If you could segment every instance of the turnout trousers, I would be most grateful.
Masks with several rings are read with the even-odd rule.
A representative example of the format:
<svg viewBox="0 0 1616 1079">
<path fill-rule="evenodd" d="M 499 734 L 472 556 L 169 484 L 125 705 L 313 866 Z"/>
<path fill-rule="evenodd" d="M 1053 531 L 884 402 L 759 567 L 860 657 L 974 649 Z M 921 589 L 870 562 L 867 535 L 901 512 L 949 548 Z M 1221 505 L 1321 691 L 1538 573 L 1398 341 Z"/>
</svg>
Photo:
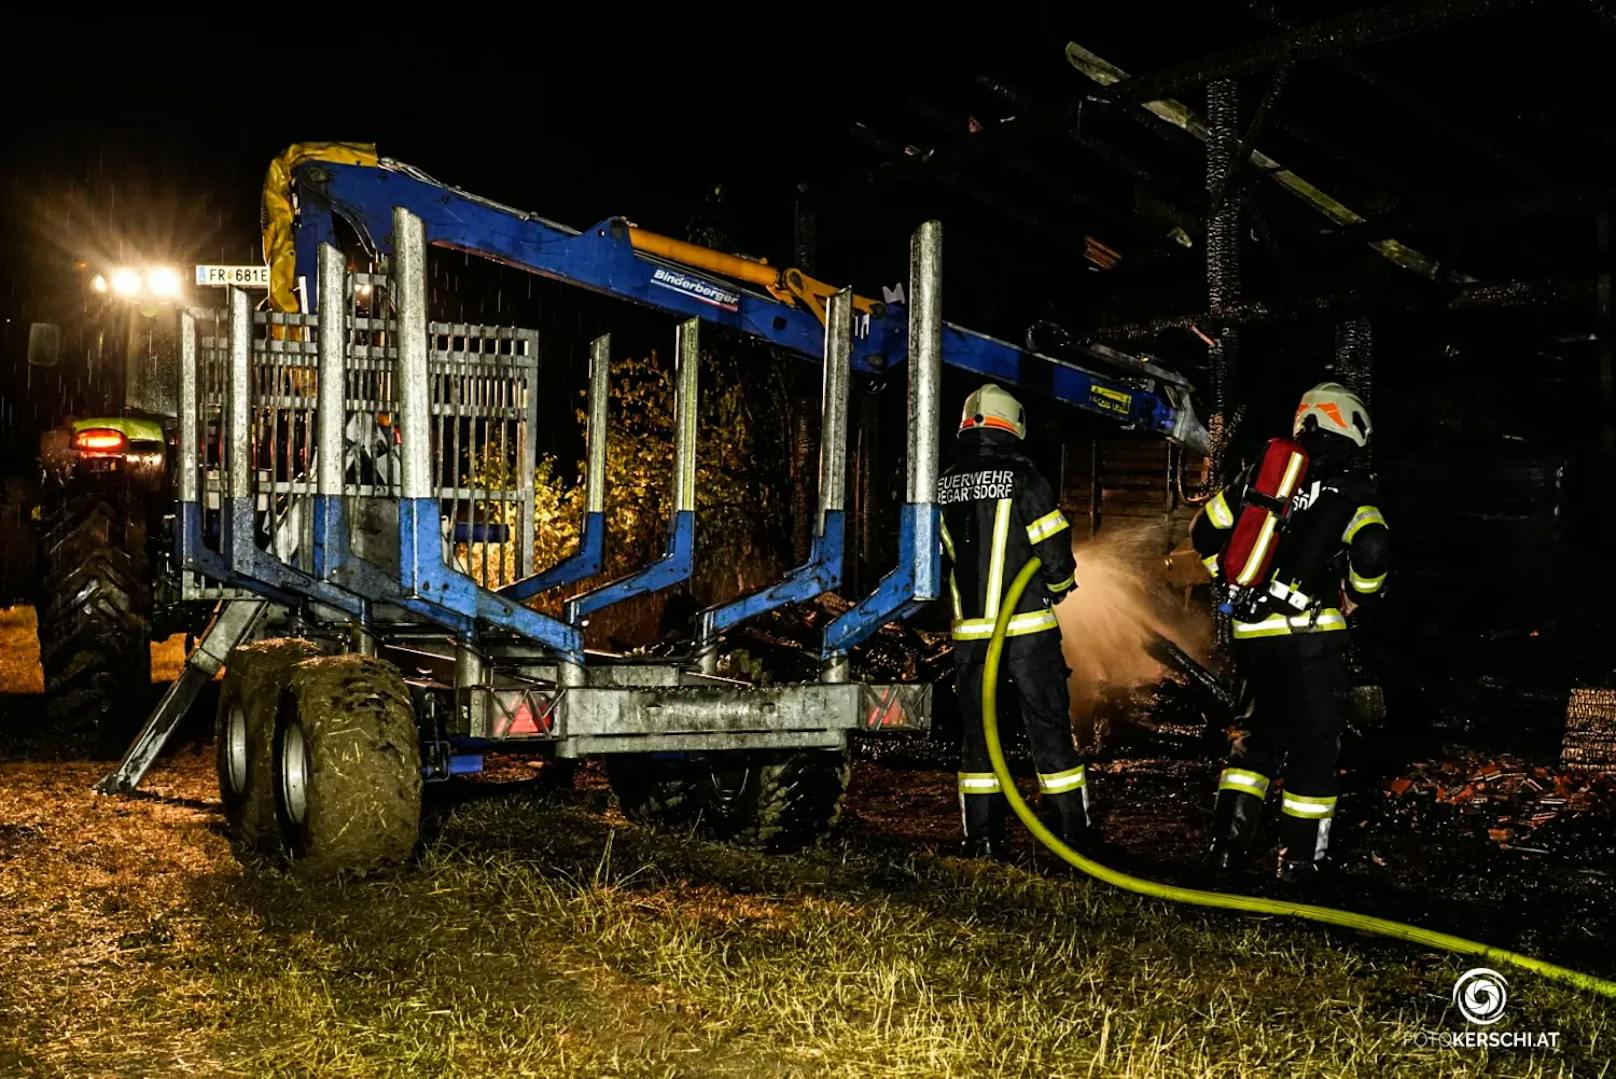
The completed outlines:
<svg viewBox="0 0 1616 1079">
<path fill-rule="evenodd" d="M 1251 847 L 1270 782 L 1283 775 L 1280 823 L 1281 860 L 1292 863 L 1318 863 L 1326 857 L 1337 798 L 1337 764 L 1347 715 L 1349 677 L 1345 660 L 1348 633 L 1332 631 L 1235 640 L 1234 655 L 1251 691 L 1253 708 L 1234 744 L 1219 781 L 1212 842 L 1243 853 Z"/>
<path fill-rule="evenodd" d="M 1087 771 L 1074 742 L 1070 712 L 1069 675 L 1058 630 L 1007 639 L 1000 666 L 999 700 L 1006 700 L 1004 680 L 1015 696 L 1033 754 L 1046 821 L 1053 832 L 1070 844 L 1082 839 L 1088 828 Z M 969 641 L 956 647 L 956 684 L 963 730 L 958 788 L 966 843 L 989 851 L 1002 843 L 1003 816 L 1007 805 L 987 753 L 982 714 L 982 695 L 987 644 Z"/>
</svg>

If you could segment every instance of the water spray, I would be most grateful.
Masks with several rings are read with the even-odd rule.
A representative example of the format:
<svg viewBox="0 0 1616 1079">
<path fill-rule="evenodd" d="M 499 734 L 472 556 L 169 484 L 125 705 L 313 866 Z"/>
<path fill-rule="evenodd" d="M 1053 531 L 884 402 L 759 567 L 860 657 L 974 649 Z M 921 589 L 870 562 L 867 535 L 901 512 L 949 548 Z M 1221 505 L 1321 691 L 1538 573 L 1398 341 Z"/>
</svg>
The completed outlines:
<svg viewBox="0 0 1616 1079">
<path fill-rule="evenodd" d="M 1166 672 L 1180 669 L 1205 686 L 1209 679 L 1196 656 L 1211 646 L 1211 624 L 1173 602 L 1160 580 L 1146 570 L 1159 543 L 1159 529 L 1144 524 L 1133 527 L 1108 527 L 1098 538 L 1075 545 L 1081 602 L 1060 604 L 1054 608 L 1061 629 L 1064 656 L 1073 674 L 1070 688 L 1076 713 L 1101 706 L 1108 694 L 1129 692 L 1158 682 Z"/>
<path fill-rule="evenodd" d="M 1003 793 L 1017 817 L 1042 844 L 1061 859 L 1092 878 L 1137 894 L 1191 905 L 1249 913 L 1292 916 L 1514 966 L 1609 997 L 1616 998 L 1616 982 L 1483 943 L 1382 918 L 1298 902 L 1195 889 L 1158 883 L 1125 874 L 1093 861 L 1059 839 L 1039 820 L 1015 786 L 1000 744 L 996 710 L 999 667 L 1009 619 L 1042 561 L 1035 556 L 1019 571 L 1001 605 L 986 656 L 983 688 L 982 715 L 988 754 Z"/>
</svg>

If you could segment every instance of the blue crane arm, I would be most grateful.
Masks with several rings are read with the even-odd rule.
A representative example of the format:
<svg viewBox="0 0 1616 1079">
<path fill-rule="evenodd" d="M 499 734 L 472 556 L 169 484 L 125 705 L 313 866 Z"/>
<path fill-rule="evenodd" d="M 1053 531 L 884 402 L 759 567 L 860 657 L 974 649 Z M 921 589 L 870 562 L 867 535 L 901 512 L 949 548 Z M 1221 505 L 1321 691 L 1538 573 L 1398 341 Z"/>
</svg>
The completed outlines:
<svg viewBox="0 0 1616 1079">
<path fill-rule="evenodd" d="M 293 186 L 297 202 L 294 248 L 308 307 L 314 309 L 314 275 L 302 269 L 314 266 L 319 242 L 334 240 L 334 216 L 345 220 L 377 255 L 390 254 L 392 209 L 400 205 L 422 218 L 431 244 L 474 254 L 549 278 L 681 316 L 729 327 L 816 362 L 823 356 L 824 328 L 815 313 L 776 297 L 755 292 L 722 277 L 635 249 L 628 220 L 612 217 L 582 232 L 439 183 L 407 166 L 385 161 L 373 166 L 312 161 L 293 169 Z M 1185 383 L 1156 378 L 1129 380 L 1111 377 L 951 324 L 945 324 L 942 343 L 943 363 L 1001 383 L 1018 386 L 1132 428 L 1158 434 L 1200 453 L 1208 452 L 1207 433 L 1191 408 Z M 892 370 L 908 356 L 908 317 L 899 304 L 856 321 L 852 370 L 868 373 Z"/>
</svg>

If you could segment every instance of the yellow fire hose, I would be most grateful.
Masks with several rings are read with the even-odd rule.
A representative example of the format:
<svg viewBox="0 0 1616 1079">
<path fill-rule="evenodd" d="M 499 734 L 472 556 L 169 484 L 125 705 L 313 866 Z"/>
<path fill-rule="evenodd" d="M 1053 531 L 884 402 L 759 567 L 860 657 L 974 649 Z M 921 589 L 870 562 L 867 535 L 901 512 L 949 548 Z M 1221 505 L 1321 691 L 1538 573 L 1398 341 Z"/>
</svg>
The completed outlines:
<svg viewBox="0 0 1616 1079">
<path fill-rule="evenodd" d="M 1017 790 L 1004 758 L 999 738 L 996 708 L 998 674 L 1008 621 L 1042 560 L 1034 557 L 1022 568 L 1002 601 L 985 661 L 982 708 L 986 743 L 993 770 L 1014 813 L 1042 844 L 1066 862 L 1093 878 L 1138 894 L 1198 906 L 1263 914 L 1289 915 L 1462 954 L 1468 954 L 1521 968 L 1607 996 L 1616 997 L 1616 983 L 1528 956 L 1470 940 L 1385 919 L 1330 908 L 1282 900 L 1221 893 L 1162 884 L 1124 874 L 1093 861 L 1061 841 L 1040 821 Z"/>
</svg>

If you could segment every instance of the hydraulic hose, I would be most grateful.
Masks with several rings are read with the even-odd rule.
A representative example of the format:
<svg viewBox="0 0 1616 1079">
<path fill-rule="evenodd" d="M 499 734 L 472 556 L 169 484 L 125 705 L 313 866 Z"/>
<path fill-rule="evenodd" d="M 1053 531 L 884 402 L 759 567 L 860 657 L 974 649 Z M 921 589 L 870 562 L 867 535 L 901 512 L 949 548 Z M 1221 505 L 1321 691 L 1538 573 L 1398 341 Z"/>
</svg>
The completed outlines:
<svg viewBox="0 0 1616 1079">
<path fill-rule="evenodd" d="M 982 711 L 987 750 L 1004 795 L 1017 817 L 1046 848 L 1081 872 L 1119 888 L 1141 895 L 1199 906 L 1258 914 L 1287 915 L 1507 964 L 1610 997 L 1616 997 L 1616 982 L 1482 943 L 1381 918 L 1331 908 L 1283 900 L 1207 891 L 1158 883 L 1125 874 L 1093 861 L 1056 837 L 1033 812 L 1016 787 L 1005 760 L 999 737 L 996 707 L 999 668 L 1008 622 L 1028 584 L 1042 563 L 1033 556 L 1016 576 L 1001 604 L 987 652 L 983 686 Z"/>
</svg>

